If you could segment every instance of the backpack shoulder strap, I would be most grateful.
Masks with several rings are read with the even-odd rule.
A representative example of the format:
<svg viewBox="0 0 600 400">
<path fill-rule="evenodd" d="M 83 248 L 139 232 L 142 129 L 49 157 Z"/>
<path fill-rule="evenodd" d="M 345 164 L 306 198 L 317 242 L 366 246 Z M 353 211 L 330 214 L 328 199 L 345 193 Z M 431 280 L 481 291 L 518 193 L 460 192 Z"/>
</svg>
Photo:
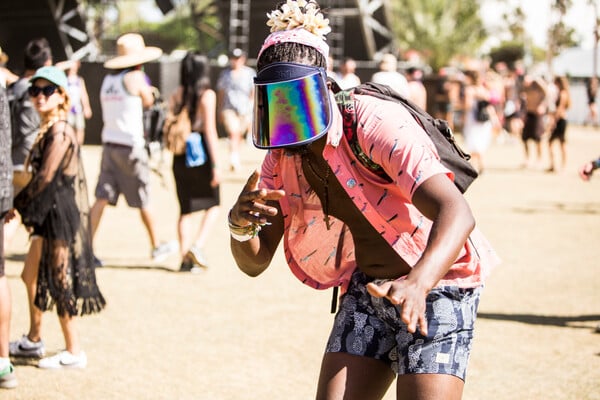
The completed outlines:
<svg viewBox="0 0 600 400">
<path fill-rule="evenodd" d="M 352 89 L 350 90 L 341 90 L 336 93 L 334 89 L 334 91 L 337 104 L 342 114 L 343 120 L 343 127 L 344 135 L 350 147 L 355 155 L 361 163 L 372 172 L 386 180 L 391 182 L 391 179 L 381 166 L 373 161 L 363 150 L 359 144 L 356 132 L 357 132 L 357 118 L 355 110 L 355 101 Z"/>
</svg>

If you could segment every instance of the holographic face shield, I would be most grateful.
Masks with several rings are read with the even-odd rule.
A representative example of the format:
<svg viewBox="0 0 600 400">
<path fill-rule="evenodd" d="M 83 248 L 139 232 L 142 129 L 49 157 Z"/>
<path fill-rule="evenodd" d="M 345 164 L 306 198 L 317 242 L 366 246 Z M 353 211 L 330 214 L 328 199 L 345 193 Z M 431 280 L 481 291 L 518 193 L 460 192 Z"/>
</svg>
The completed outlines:
<svg viewBox="0 0 600 400">
<path fill-rule="evenodd" d="M 332 119 L 332 108 L 328 92 L 326 73 L 323 68 L 294 63 L 281 62 L 271 64 L 260 71 L 255 79 L 255 92 L 253 133 L 253 143 L 258 148 L 265 149 L 303 145 L 311 142 L 323 136 L 330 127 Z"/>
</svg>

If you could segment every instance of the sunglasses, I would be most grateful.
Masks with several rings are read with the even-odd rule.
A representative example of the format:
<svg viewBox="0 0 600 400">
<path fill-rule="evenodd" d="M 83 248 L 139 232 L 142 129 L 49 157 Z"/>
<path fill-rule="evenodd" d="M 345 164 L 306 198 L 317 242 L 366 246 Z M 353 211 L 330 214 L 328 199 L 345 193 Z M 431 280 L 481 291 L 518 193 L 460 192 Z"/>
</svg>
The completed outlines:
<svg viewBox="0 0 600 400">
<path fill-rule="evenodd" d="M 265 149 L 295 146 L 307 144 L 323 136 L 330 127 L 332 118 L 332 109 L 329 100 L 325 69 L 317 67 L 294 63 L 278 62 L 266 67 L 258 73 L 255 82 L 254 122 L 252 133 L 255 147 Z"/>
<path fill-rule="evenodd" d="M 58 88 L 58 86 L 54 85 L 49 85 L 47 86 L 42 87 L 34 86 L 30 86 L 28 89 L 29 96 L 36 97 L 40 95 L 40 93 L 43 93 L 45 97 L 49 97 L 55 93 L 55 92 Z"/>
</svg>

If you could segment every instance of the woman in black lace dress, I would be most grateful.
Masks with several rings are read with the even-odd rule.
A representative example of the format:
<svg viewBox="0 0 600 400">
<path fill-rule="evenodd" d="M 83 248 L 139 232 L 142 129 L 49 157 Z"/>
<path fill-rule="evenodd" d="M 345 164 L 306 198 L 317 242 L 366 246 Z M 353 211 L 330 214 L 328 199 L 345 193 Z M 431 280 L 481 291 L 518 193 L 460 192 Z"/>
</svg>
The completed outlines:
<svg viewBox="0 0 600 400">
<path fill-rule="evenodd" d="M 67 349 L 51 357 L 43 358 L 37 365 L 41 368 L 84 368 L 87 364 L 87 358 L 80 346 L 79 336 L 75 323 L 75 317 L 100 311 L 106 304 L 97 286 L 92 259 L 89 225 L 89 207 L 84 175 L 80 159 L 80 150 L 74 129 L 66 123 L 69 101 L 66 90 L 67 79 L 63 71 L 55 67 L 41 67 L 31 79 L 29 94 L 41 118 L 40 132 L 32 149 L 28 162 L 32 169 L 32 181 L 15 197 L 14 205 L 21 215 L 24 224 L 32 229 L 31 243 L 23 275 L 30 299 L 31 324 L 29 333 L 20 340 L 11 344 L 11 352 L 18 353 L 28 349 L 38 350 L 35 355 L 42 357 L 44 350 L 40 337 L 41 323 L 41 313 L 56 306 Z"/>
</svg>

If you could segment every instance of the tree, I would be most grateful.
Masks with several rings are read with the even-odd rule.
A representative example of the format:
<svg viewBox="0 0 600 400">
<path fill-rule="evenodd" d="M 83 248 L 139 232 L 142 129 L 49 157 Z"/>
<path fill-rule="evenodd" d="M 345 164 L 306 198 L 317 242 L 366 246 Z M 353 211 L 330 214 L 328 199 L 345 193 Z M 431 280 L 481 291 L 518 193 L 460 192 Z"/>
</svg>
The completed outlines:
<svg viewBox="0 0 600 400">
<path fill-rule="evenodd" d="M 396 17 L 392 22 L 392 27 L 401 49 L 414 49 L 419 51 L 423 54 L 434 71 L 448 65 L 456 55 L 475 55 L 486 37 L 486 32 L 479 14 L 479 5 L 477 0 L 391 0 L 392 14 Z"/>
<path fill-rule="evenodd" d="M 169 12 L 164 18 L 157 22 L 149 22 L 142 19 L 136 11 L 140 1 L 122 0 L 81 0 L 93 25 L 92 31 L 101 47 L 105 41 L 114 42 L 115 37 L 126 31 L 135 31 L 141 33 L 147 42 L 160 47 L 167 53 L 175 49 L 194 49 L 208 54 L 220 50 L 224 40 L 221 30 L 221 23 L 218 13 L 218 1 L 212 0 L 174 0 L 174 10 Z M 117 19 L 109 22 L 106 15 L 118 15 Z"/>
<path fill-rule="evenodd" d="M 563 49 L 577 45 L 578 41 L 575 37 L 575 30 L 571 27 L 565 26 L 564 19 L 568 9 L 572 6 L 572 0 L 554 0 L 551 6 L 554 21 L 553 21 L 548 30 L 548 40 L 547 59 L 548 65 L 551 69 L 552 59 L 559 54 Z"/>
</svg>

